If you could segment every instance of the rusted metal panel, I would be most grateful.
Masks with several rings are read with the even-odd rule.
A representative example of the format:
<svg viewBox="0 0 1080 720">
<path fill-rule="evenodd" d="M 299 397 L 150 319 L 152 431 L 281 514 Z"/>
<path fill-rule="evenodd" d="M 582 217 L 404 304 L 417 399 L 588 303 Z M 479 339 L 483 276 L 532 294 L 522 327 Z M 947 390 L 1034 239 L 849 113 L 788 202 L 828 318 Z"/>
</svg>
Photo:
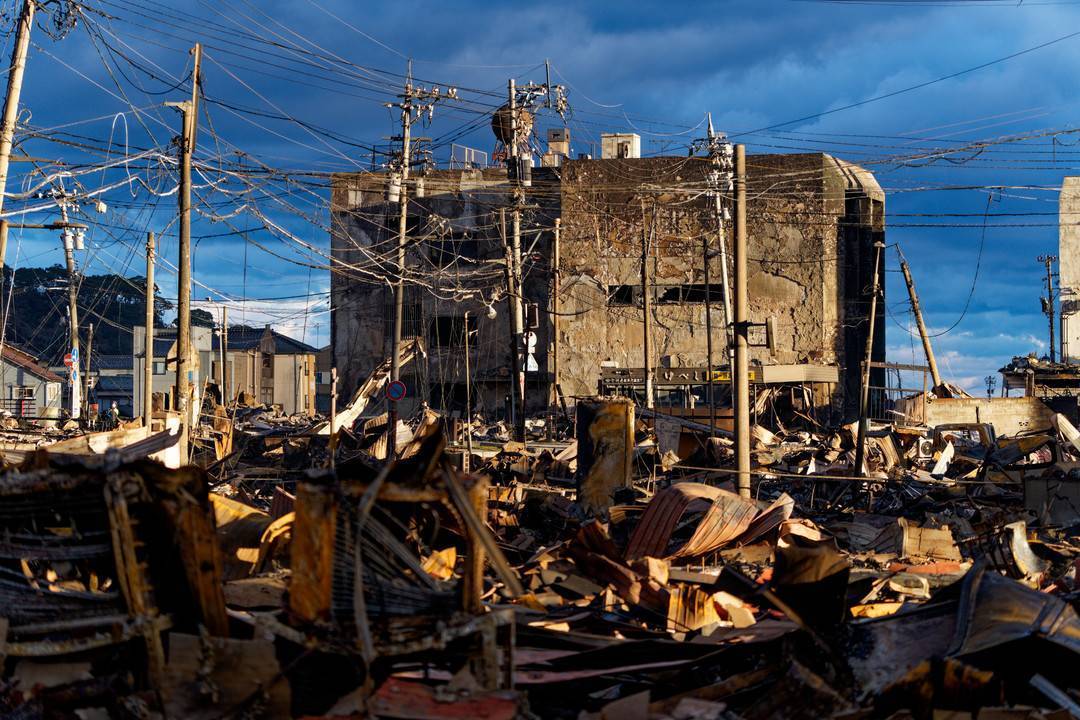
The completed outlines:
<svg viewBox="0 0 1080 720">
<path fill-rule="evenodd" d="M 756 506 L 728 491 L 698 483 L 683 482 L 673 485 L 659 492 L 649 504 L 631 537 L 626 554 L 629 559 L 644 557 L 695 557 L 720 548 L 738 537 L 747 530 L 758 513 Z M 673 553 L 668 552 L 671 535 L 683 515 L 693 503 L 703 501 L 709 503 L 708 509 L 688 542 Z"/>
<path fill-rule="evenodd" d="M 325 622 L 330 619 L 333 572 L 333 555 L 337 508 L 333 495 L 326 488 L 304 483 L 298 485 L 296 498 L 290 561 L 292 571 L 289 591 L 290 611 L 298 621 L 309 623 Z"/>
<path fill-rule="evenodd" d="M 620 398 L 579 399 L 577 406 L 578 479 L 578 502 L 587 513 L 602 514 L 612 503 L 612 494 L 618 488 L 630 486 L 633 468 L 634 434 L 634 404 L 630 399 Z"/>
</svg>

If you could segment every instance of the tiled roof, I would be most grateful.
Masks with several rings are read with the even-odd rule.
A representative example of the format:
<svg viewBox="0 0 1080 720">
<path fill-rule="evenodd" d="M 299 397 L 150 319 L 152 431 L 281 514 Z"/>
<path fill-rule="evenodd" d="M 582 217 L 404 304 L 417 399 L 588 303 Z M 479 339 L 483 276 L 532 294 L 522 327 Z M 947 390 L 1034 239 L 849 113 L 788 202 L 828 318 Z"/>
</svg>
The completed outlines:
<svg viewBox="0 0 1080 720">
<path fill-rule="evenodd" d="M 63 382 L 64 378 L 60 376 L 39 364 L 38 360 L 33 356 L 6 343 L 3 347 L 3 359 L 7 362 L 21 368 L 42 379 L 51 382 Z"/>
</svg>

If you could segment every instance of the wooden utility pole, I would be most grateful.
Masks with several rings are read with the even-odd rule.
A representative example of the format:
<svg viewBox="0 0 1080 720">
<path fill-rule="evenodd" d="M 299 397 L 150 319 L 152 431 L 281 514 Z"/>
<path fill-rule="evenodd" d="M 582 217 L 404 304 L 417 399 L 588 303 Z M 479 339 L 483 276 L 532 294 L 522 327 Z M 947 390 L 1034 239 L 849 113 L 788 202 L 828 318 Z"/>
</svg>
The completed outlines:
<svg viewBox="0 0 1080 720">
<path fill-rule="evenodd" d="M 72 400 L 71 415 L 74 420 L 81 416 L 82 403 L 80 398 L 76 398 L 82 391 L 81 381 L 82 365 L 79 349 L 79 321 L 77 300 L 78 296 L 78 281 L 74 256 L 75 242 L 75 233 L 68 225 L 69 220 L 65 198 L 61 197 L 59 202 L 62 218 L 62 236 L 68 280 L 68 306 L 70 334 L 70 350 L 72 357 L 72 379 L 71 386 Z"/>
<path fill-rule="evenodd" d="M 710 428 L 715 428 L 716 418 L 714 395 L 714 380 L 713 376 L 714 366 L 712 326 L 711 284 L 710 279 L 710 251 L 708 237 L 709 233 L 702 233 L 703 278 L 705 287 L 705 314 L 707 369 L 707 399 L 709 410 Z"/>
<path fill-rule="evenodd" d="M 924 349 L 925 356 L 930 370 L 934 389 L 938 388 L 942 383 L 929 335 L 926 327 L 913 280 L 906 260 L 901 253 L 900 266 L 906 283 L 913 312 Z"/>
<path fill-rule="evenodd" d="M 35 0 L 24 0 L 17 26 L 16 35 L 9 72 L 2 120 L 0 120 L 0 213 L 3 209 L 10 162 L 10 157 L 18 114 L 19 103 L 36 3 Z M 6 222 L 0 228 L 0 270 L 4 267 L 6 252 L 7 229 Z"/>
<path fill-rule="evenodd" d="M 650 409 L 654 408 L 654 400 L 651 358 L 651 292 L 648 268 L 649 252 L 649 233 L 646 223 L 645 201 L 643 197 L 641 203 L 642 225 L 640 269 L 642 292 L 643 326 L 643 360 L 645 399 L 646 407 Z"/>
<path fill-rule="evenodd" d="M 522 180 L 522 164 L 520 154 L 519 124 L 517 114 L 517 97 L 515 80 L 511 77 L 508 81 L 508 104 L 511 128 L 510 162 L 513 198 L 512 225 L 512 239 L 510 247 L 510 273 L 512 285 L 510 322 L 513 348 L 512 353 L 512 375 L 514 386 L 511 397 L 514 405 L 514 439 L 522 443 L 525 438 L 525 387 L 523 355 L 523 278 L 521 262 L 521 210 L 524 203 L 524 192 Z"/>
<path fill-rule="evenodd" d="M 155 237 L 153 232 L 149 232 L 147 236 L 146 251 L 146 280 L 144 356 L 142 409 L 143 423 L 146 428 L 152 429 L 153 400 L 154 325 L 155 321 L 154 305 L 155 299 L 155 282 L 154 278 L 155 264 Z"/>
<path fill-rule="evenodd" d="M 411 161 L 411 126 L 413 117 L 409 99 L 412 91 L 411 82 L 407 82 L 401 116 L 402 124 L 402 139 L 399 201 L 398 235 L 396 265 L 397 278 L 394 287 L 394 313 L 392 319 L 392 353 L 390 382 L 398 381 L 400 377 L 400 347 L 403 331 L 404 297 L 405 290 L 404 279 L 406 256 L 408 209 L 408 192 L 407 183 Z M 396 441 L 399 410 L 397 400 L 388 399 L 388 448 L 387 459 L 392 460 L 396 455 Z"/>
<path fill-rule="evenodd" d="M 428 89 L 412 86 L 411 60 L 405 86 L 399 102 L 385 104 L 389 108 L 398 108 L 401 113 L 402 133 L 398 222 L 396 271 L 397 277 L 394 286 L 394 313 L 392 317 L 391 382 L 400 380 L 400 348 L 403 332 L 406 254 L 408 210 L 408 189 L 407 185 L 411 164 L 411 127 L 414 121 L 425 113 L 431 117 L 435 103 L 443 97 L 438 88 Z M 388 399 L 388 460 L 396 456 L 396 439 L 399 410 L 397 401 Z M 450 89 L 444 97 L 456 98 L 456 90 Z"/>
<path fill-rule="evenodd" d="M 516 284 L 515 257 L 513 245 L 507 233 L 505 209 L 500 208 L 499 213 L 500 236 L 504 252 L 504 280 L 506 285 L 508 322 L 510 327 L 508 361 L 510 368 L 510 408 L 511 422 L 514 439 L 521 441 L 524 435 L 518 436 L 518 417 L 521 413 L 522 403 L 522 386 L 519 382 L 519 374 L 521 366 L 519 312 L 520 287 Z"/>
<path fill-rule="evenodd" d="M 227 406 L 231 400 L 229 370 L 228 339 L 228 307 L 222 304 L 222 329 L 221 339 L 222 371 L 222 393 L 223 405 Z"/>
<path fill-rule="evenodd" d="M 469 333 L 469 311 L 464 311 L 464 348 L 466 407 L 466 421 L 465 425 L 467 457 L 464 466 L 465 472 L 470 472 L 473 452 L 473 445 L 471 429 L 472 419 L 471 380 L 471 363 Z"/>
<path fill-rule="evenodd" d="M 1053 255 L 1041 255 L 1036 259 L 1045 265 L 1046 275 L 1047 296 L 1043 302 L 1043 311 L 1047 315 L 1049 328 L 1049 355 L 1051 364 L 1056 362 L 1055 331 L 1055 303 L 1053 283 L 1053 274 L 1052 265 L 1058 258 Z"/>
<path fill-rule="evenodd" d="M 332 367 L 331 372 L 330 423 L 330 436 L 328 442 L 329 459 L 330 467 L 334 469 L 336 462 L 336 452 L 337 438 L 336 425 L 337 403 L 337 391 L 338 379 L 336 367 Z"/>
<path fill-rule="evenodd" d="M 868 420 L 869 386 L 872 357 L 875 335 L 878 296 L 880 295 L 880 279 L 881 257 L 884 243 L 880 239 L 874 243 L 875 250 L 870 305 L 868 320 L 868 332 L 865 356 L 863 364 L 860 392 L 859 422 L 857 436 L 855 465 L 854 470 L 856 475 L 863 475 L 863 463 L 865 455 L 865 443 Z"/>
<path fill-rule="evenodd" d="M 561 218 L 555 218 L 552 251 L 552 358 L 552 378 L 550 402 L 553 408 L 558 405 L 559 368 L 560 295 L 561 289 L 560 266 Z M 555 412 L 551 413 L 553 430 Z"/>
<path fill-rule="evenodd" d="M 179 411 L 181 418 L 181 428 L 179 446 L 181 463 L 187 463 L 192 418 L 191 399 L 191 370 L 190 366 L 191 344 L 190 303 L 191 299 L 191 248 L 190 243 L 191 209 L 191 164 L 196 142 L 201 59 L 201 44 L 196 43 L 192 51 L 194 56 L 191 99 L 180 103 L 170 103 L 182 111 L 182 131 L 180 151 L 180 184 L 178 193 L 179 233 L 177 343 L 177 356 L 174 407 Z"/>
<path fill-rule="evenodd" d="M 85 371 L 82 375 L 81 398 L 81 413 L 88 423 L 91 419 L 88 412 L 89 408 L 89 378 L 92 366 L 92 349 L 94 334 L 94 324 L 89 322 L 85 356 Z"/>
<path fill-rule="evenodd" d="M 739 143 L 735 148 L 735 227 L 734 272 L 735 301 L 733 330 L 735 342 L 733 377 L 735 388 L 734 400 L 737 468 L 738 472 L 737 483 L 738 492 L 741 497 L 749 498 L 751 493 L 750 458 L 749 370 L 748 361 L 748 247 L 746 215 L 746 201 L 745 146 Z"/>
</svg>

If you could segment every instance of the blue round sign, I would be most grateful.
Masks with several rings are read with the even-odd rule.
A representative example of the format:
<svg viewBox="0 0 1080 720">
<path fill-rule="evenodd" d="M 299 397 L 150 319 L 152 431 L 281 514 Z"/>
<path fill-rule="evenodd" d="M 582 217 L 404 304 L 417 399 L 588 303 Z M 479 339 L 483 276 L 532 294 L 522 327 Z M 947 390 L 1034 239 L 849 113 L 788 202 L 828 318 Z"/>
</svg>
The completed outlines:
<svg viewBox="0 0 1080 720">
<path fill-rule="evenodd" d="M 386 390 L 386 395 L 389 400 L 396 402 L 402 400 L 406 395 L 406 387 L 404 383 L 399 380 L 395 380 L 388 384 Z"/>
</svg>

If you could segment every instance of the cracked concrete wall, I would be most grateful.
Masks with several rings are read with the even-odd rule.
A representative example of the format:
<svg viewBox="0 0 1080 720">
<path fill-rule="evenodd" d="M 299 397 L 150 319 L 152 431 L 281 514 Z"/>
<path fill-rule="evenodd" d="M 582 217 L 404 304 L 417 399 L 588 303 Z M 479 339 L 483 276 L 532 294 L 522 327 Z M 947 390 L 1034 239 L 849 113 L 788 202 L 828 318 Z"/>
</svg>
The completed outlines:
<svg viewBox="0 0 1080 720">
<path fill-rule="evenodd" d="M 718 246 L 709 199 L 702 196 L 708 164 L 700 158 L 650 158 L 646 159 L 567 162 L 562 168 L 563 278 L 560 310 L 570 316 L 560 324 L 560 380 L 567 395 L 594 393 L 601 361 L 611 361 L 624 368 L 644 366 L 642 306 L 610 306 L 608 294 L 613 285 L 640 285 L 640 258 L 643 227 L 656 246 L 649 259 L 651 281 L 660 285 L 703 283 L 704 271 L 702 236 L 710 236 L 713 249 Z M 841 268 L 847 255 L 867 253 L 867 243 L 841 251 L 852 220 L 848 198 L 864 195 L 842 164 L 824 154 L 751 156 L 747 160 L 750 320 L 759 323 L 773 316 L 777 331 L 775 355 L 762 348 L 751 348 L 751 361 L 769 364 L 806 363 L 842 365 L 847 382 L 858 375 L 858 363 L 849 363 L 849 345 L 865 347 L 865 322 L 862 334 L 843 331 L 855 321 L 851 311 L 862 312 L 864 277 L 846 283 Z M 706 366 L 705 309 L 703 301 L 678 304 L 654 304 L 651 362 L 654 367 Z M 726 365 L 723 304 L 714 302 L 714 365 Z M 720 284 L 720 259 L 715 257 L 710 264 L 711 283 Z M 728 222 L 725 239 L 730 256 L 734 228 Z M 840 410 L 845 397 L 843 382 L 834 401 Z"/>
<path fill-rule="evenodd" d="M 704 284 L 703 240 L 718 250 L 715 216 L 706 194 L 708 162 L 701 158 L 663 157 L 638 159 L 566 161 L 560 168 L 536 169 L 522 226 L 526 301 L 538 303 L 540 314 L 536 357 L 540 370 L 526 377 L 530 410 L 547 407 L 552 377 L 553 320 L 550 314 L 551 230 L 555 216 L 562 218 L 559 318 L 559 381 L 566 396 L 595 394 L 602 361 L 641 368 L 643 335 L 641 305 L 611 305 L 608 292 L 616 285 L 640 285 L 642 229 L 650 236 L 650 279 L 661 297 L 670 286 Z M 747 160 L 750 318 L 754 323 L 776 318 L 777 354 L 754 347 L 750 359 L 764 363 L 840 364 L 843 381 L 833 402 L 839 404 L 856 396 L 859 363 L 866 345 L 866 318 L 873 240 L 883 235 L 883 195 L 868 172 L 823 154 L 749 156 Z M 421 318 L 414 331 L 433 316 L 469 313 L 478 320 L 472 350 L 477 410 L 503 415 L 510 377 L 508 312 L 505 297 L 494 303 L 498 316 L 489 320 L 484 302 L 503 286 L 497 209 L 510 205 L 504 169 L 432 172 L 426 179 L 425 197 L 412 204 L 410 237 L 430 237 L 430 218 L 444 218 L 456 235 L 471 234 L 484 240 L 472 268 L 487 264 L 493 274 L 476 283 L 476 298 L 451 303 L 416 285 L 406 294 Z M 389 352 L 391 295 L 389 286 L 350 267 L 371 266 L 371 256 L 387 253 L 396 241 L 397 207 L 384 201 L 386 175 L 336 175 L 332 201 L 332 252 L 339 270 L 332 275 L 332 340 L 343 393 L 349 393 Z M 706 362 L 705 307 L 703 301 L 653 305 L 652 366 L 704 366 Z M 458 348 L 431 348 L 428 359 L 406 378 L 416 397 L 444 409 L 461 407 L 464 357 Z M 715 365 L 726 364 L 723 302 L 716 300 L 712 312 Z M 455 280 L 431 265 L 430 250 L 422 240 L 410 249 L 409 267 L 430 268 L 429 281 Z M 882 302 L 875 341 L 875 359 L 884 359 L 884 306 Z M 710 259 L 711 284 L 721 284 L 720 257 Z M 731 263 L 732 226 L 729 221 L 724 235 Z"/>
<path fill-rule="evenodd" d="M 465 410 L 465 364 L 462 347 L 440 344 L 435 322 L 440 316 L 462 316 L 468 311 L 474 332 L 470 337 L 474 409 L 490 416 L 504 415 L 510 387 L 510 314 L 505 289 L 499 209 L 510 207 L 509 186 L 503 169 L 430 171 L 424 176 L 424 197 L 418 198 L 410 186 L 407 266 L 417 272 L 406 285 L 403 337 L 420 336 L 427 342 L 427 357 L 401 372 L 410 394 L 400 410 L 410 414 L 422 401 L 449 412 Z M 342 393 L 348 395 L 391 351 L 393 287 L 382 279 L 376 260 L 393 266 L 397 241 L 399 206 L 385 199 L 387 178 L 384 174 L 342 174 L 334 176 L 332 195 L 332 252 L 337 270 L 331 280 L 333 360 L 339 372 Z M 550 230 L 554 215 L 551 211 L 550 173 L 538 168 L 522 223 L 522 248 L 526 255 L 523 297 L 546 311 L 549 301 L 549 260 Z M 535 408 L 547 406 L 549 375 L 545 347 L 550 343 L 550 327 L 536 327 L 539 371 L 526 374 L 527 395 Z M 462 257 L 451 263 L 439 262 L 440 250 Z M 506 211 L 505 224 L 509 235 L 512 215 Z M 497 316 L 489 318 L 489 306 L 495 310 Z"/>
</svg>

